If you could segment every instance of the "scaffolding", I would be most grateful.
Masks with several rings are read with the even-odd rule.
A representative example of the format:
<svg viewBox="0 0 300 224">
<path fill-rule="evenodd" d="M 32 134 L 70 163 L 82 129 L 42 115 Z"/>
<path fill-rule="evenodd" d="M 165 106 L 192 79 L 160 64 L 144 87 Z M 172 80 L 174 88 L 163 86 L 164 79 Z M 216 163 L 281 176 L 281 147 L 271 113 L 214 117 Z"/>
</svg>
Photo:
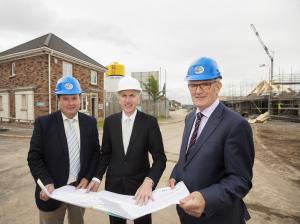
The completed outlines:
<svg viewBox="0 0 300 224">
<path fill-rule="evenodd" d="M 250 116 L 254 117 L 259 115 L 268 111 L 271 119 L 289 120 L 292 121 L 300 122 L 300 74 L 279 74 L 275 76 L 270 80 L 271 86 L 270 84 L 265 92 L 255 93 L 257 92 L 253 91 L 247 96 L 243 96 L 235 97 L 231 96 L 223 98 L 222 100 L 224 104 L 243 115 L 244 116 Z"/>
</svg>

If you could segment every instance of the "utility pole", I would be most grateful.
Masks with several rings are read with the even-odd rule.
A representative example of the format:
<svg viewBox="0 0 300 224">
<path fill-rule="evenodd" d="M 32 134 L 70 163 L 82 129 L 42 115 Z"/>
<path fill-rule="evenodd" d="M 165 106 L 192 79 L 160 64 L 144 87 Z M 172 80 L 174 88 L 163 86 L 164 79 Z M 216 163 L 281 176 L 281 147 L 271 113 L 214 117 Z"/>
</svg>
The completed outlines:
<svg viewBox="0 0 300 224">
<path fill-rule="evenodd" d="M 168 115 L 167 110 L 167 93 L 166 95 L 167 92 L 166 87 L 167 89 L 167 85 L 166 82 L 167 84 L 166 75 L 166 68 L 165 71 L 165 82 L 164 86 L 165 90 L 165 118 L 167 118 L 167 113 Z"/>
<path fill-rule="evenodd" d="M 254 25 L 255 24 L 250 24 L 250 26 L 254 32 L 258 39 L 264 49 L 266 53 L 270 59 L 271 63 L 270 68 L 270 73 L 269 82 L 270 88 L 268 102 L 268 111 L 270 117 L 272 114 L 272 109 L 271 111 L 272 103 L 272 92 L 273 74 L 273 66 L 274 58 L 269 51 L 267 47 L 262 40 L 259 34 Z"/>
</svg>

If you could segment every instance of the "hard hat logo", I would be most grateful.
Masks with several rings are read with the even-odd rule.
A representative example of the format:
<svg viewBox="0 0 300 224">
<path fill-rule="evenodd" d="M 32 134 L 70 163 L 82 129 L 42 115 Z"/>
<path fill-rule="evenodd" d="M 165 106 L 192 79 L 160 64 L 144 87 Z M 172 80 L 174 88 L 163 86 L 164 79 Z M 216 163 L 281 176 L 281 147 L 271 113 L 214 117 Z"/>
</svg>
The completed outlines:
<svg viewBox="0 0 300 224">
<path fill-rule="evenodd" d="M 204 72 L 204 68 L 201 66 L 196 66 L 194 69 L 195 74 L 200 74 Z"/>
<path fill-rule="evenodd" d="M 66 89 L 69 90 L 73 89 L 73 84 L 70 83 L 66 83 L 65 86 Z"/>
</svg>

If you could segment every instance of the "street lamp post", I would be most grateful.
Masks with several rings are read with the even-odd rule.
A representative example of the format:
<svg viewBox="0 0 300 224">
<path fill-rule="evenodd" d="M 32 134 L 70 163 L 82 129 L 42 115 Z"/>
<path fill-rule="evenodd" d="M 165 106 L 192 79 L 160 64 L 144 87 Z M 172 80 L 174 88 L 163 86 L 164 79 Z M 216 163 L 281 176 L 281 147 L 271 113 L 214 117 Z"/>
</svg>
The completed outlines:
<svg viewBox="0 0 300 224">
<path fill-rule="evenodd" d="M 263 64 L 258 67 L 269 67 L 269 71 L 268 78 L 269 84 L 268 99 L 268 105 L 267 109 L 270 116 L 270 114 L 272 106 L 272 88 L 273 72 L 273 60 L 271 60 L 271 66 L 269 65 Z"/>
<path fill-rule="evenodd" d="M 273 62 L 274 60 L 272 56 L 270 59 L 271 60 L 270 75 L 269 82 L 270 88 L 269 93 L 268 104 L 268 108 L 269 116 L 271 116 L 272 110 L 271 111 L 272 107 L 272 91 L 273 75 Z"/>
</svg>

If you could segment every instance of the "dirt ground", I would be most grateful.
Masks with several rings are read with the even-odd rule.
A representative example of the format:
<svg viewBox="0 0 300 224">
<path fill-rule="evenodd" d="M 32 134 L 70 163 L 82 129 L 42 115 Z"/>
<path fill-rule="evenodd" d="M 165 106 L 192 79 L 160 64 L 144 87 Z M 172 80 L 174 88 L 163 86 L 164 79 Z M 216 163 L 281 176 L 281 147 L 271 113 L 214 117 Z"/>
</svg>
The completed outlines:
<svg viewBox="0 0 300 224">
<path fill-rule="evenodd" d="M 253 219 L 246 223 L 253 224 L 293 224 L 300 223 L 300 124 L 296 123 L 276 121 L 270 121 L 263 124 L 252 124 L 254 136 L 256 153 L 254 168 L 253 188 L 245 199 L 248 208 Z M 26 160 L 32 129 L 11 127 L 10 131 L 0 132 L 0 205 L 0 223 L 11 224 L 38 223 L 38 212 L 34 200 L 34 183 L 29 171 Z M 180 145 L 183 128 L 183 122 L 185 111 L 176 111 L 171 113 L 171 118 L 165 121 L 160 122 L 166 152 L 168 160 L 167 167 L 160 181 L 159 186 L 164 186 L 178 157 L 178 152 Z M 153 214 L 153 223 L 170 223 L 175 224 L 179 222 L 174 205 Z M 85 215 L 86 223 L 99 223 L 103 224 L 108 223 L 108 219 L 105 214 L 88 209 Z M 102 134 L 100 129 L 100 140 Z"/>
</svg>

